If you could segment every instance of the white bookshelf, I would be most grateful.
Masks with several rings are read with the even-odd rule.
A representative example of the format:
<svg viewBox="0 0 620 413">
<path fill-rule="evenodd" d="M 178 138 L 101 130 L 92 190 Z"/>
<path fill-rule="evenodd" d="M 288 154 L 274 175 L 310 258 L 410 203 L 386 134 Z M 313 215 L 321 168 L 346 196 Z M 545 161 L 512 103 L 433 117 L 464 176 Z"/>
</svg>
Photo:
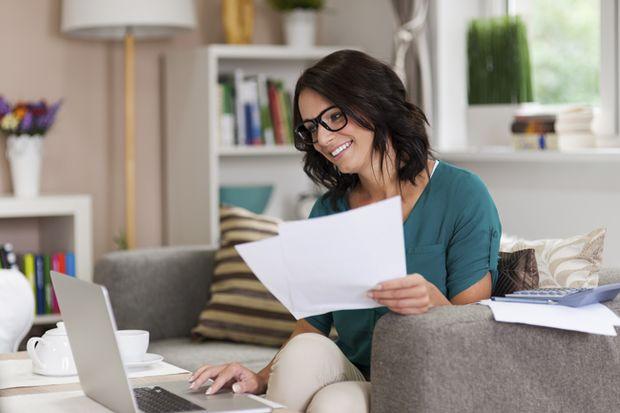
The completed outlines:
<svg viewBox="0 0 620 413">
<path fill-rule="evenodd" d="M 241 68 L 246 75 L 263 73 L 269 77 L 283 80 L 286 89 L 292 94 L 296 80 L 304 69 L 328 54 L 343 47 L 316 47 L 304 49 L 273 45 L 212 45 L 188 51 L 174 51 L 164 56 L 165 124 L 165 224 L 165 243 L 169 245 L 217 244 L 219 235 L 219 223 L 218 210 L 220 185 L 274 184 L 274 190 L 266 214 L 287 219 L 293 219 L 297 194 L 312 189 L 312 184 L 302 170 L 302 154 L 290 146 L 250 147 L 220 147 L 218 125 L 218 74 L 233 72 L 235 68 Z"/>
<path fill-rule="evenodd" d="M 61 251 L 71 251 L 75 254 L 77 278 L 92 281 L 92 240 L 91 197 L 86 195 L 68 195 L 66 196 L 44 196 L 33 198 L 18 198 L 11 196 L 0 196 L 0 241 L 12 243 L 17 254 L 29 252 L 48 254 Z M 53 323 L 60 320 L 60 316 L 56 314 L 35 316 L 35 324 L 44 324 Z"/>
</svg>

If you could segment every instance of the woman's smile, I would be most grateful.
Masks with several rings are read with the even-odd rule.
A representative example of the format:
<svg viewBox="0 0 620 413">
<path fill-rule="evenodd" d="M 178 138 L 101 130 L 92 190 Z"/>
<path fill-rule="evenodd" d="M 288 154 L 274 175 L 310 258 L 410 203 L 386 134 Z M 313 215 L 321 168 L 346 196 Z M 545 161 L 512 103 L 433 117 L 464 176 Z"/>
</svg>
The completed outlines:
<svg viewBox="0 0 620 413">
<path fill-rule="evenodd" d="M 330 153 L 334 160 L 338 159 L 342 157 L 345 151 L 347 151 L 352 144 L 354 142 L 351 140 L 349 141 L 344 143 L 332 151 Z"/>
</svg>

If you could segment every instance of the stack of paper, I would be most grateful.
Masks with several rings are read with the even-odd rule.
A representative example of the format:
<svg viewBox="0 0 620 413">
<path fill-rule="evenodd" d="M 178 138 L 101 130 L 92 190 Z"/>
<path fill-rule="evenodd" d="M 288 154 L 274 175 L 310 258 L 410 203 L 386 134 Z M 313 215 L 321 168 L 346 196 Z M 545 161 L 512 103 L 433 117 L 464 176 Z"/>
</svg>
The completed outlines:
<svg viewBox="0 0 620 413">
<path fill-rule="evenodd" d="M 519 323 L 596 334 L 611 336 L 617 336 L 614 326 L 620 326 L 620 317 L 607 307 L 601 304 L 594 304 L 581 307 L 571 307 L 559 305 L 534 304 L 507 302 L 501 302 L 489 300 L 484 300 L 479 303 L 490 307 L 497 322 Z"/>
<path fill-rule="evenodd" d="M 400 196 L 342 213 L 301 221 L 280 223 L 278 236 L 236 246 L 237 251 L 267 289 L 298 319 L 339 310 L 370 308 L 381 306 L 377 302 L 367 297 L 367 292 L 379 283 L 406 275 L 406 265 Z"/>
</svg>

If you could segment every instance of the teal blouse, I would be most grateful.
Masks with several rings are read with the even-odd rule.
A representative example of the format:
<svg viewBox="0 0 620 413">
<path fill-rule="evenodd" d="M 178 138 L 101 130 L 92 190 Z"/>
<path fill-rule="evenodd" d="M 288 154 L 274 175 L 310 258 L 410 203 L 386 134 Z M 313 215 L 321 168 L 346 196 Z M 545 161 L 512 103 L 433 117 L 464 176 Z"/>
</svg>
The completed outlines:
<svg viewBox="0 0 620 413">
<path fill-rule="evenodd" d="M 501 227 L 499 216 L 495 205 L 485 185 L 479 177 L 473 173 L 441 161 L 437 166 L 428 184 L 403 224 L 407 274 L 419 273 L 436 286 L 447 298 L 451 299 L 480 280 L 490 271 L 494 286 L 497 279 L 497 268 Z M 371 341 L 375 324 L 379 318 L 389 311 L 385 306 L 369 309 L 336 311 L 304 319 L 323 333 L 328 334 L 333 324 L 338 334 L 337 345 L 352 363 L 356 365 L 367 378 L 370 374 Z M 349 210 L 348 200 L 344 197 L 337 200 L 337 208 L 333 208 L 327 193 L 315 203 L 309 218 L 319 217 Z"/>
</svg>

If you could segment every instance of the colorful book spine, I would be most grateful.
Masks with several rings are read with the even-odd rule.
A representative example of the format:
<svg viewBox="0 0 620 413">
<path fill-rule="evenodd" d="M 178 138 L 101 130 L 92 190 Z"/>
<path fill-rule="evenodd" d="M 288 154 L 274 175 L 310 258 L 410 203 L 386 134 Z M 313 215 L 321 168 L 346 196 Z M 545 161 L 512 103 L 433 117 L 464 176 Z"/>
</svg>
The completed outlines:
<svg viewBox="0 0 620 413">
<path fill-rule="evenodd" d="M 52 290 L 53 288 L 51 280 L 50 271 L 51 267 L 50 256 L 46 254 L 47 255 L 43 255 L 44 277 L 45 299 L 45 313 L 50 315 L 53 311 L 53 295 Z"/>
<path fill-rule="evenodd" d="M 276 145 L 281 145 L 285 143 L 282 136 L 281 120 L 280 111 L 278 101 L 278 95 L 276 86 L 273 81 L 269 80 L 267 87 L 269 99 L 270 112 L 271 114 L 274 132 L 274 137 Z"/>
<path fill-rule="evenodd" d="M 35 314 L 37 313 L 36 302 L 36 285 L 35 272 L 34 257 L 32 253 L 24 254 L 23 259 L 22 269 L 25 276 L 29 282 L 31 286 L 33 294 L 35 298 L 35 307 L 33 310 Z"/>
<path fill-rule="evenodd" d="M 245 116 L 244 103 L 242 97 L 243 79 L 244 75 L 242 69 L 237 68 L 234 72 L 234 88 L 235 110 L 236 125 L 235 142 L 236 145 L 244 145 L 246 142 L 246 131 L 245 127 L 246 121 Z"/>
<path fill-rule="evenodd" d="M 35 267 L 36 293 L 36 300 L 37 314 L 45 314 L 46 307 L 45 294 L 45 284 L 44 263 L 44 259 L 42 255 L 36 255 L 34 259 Z"/>
<path fill-rule="evenodd" d="M 76 277 L 75 255 L 75 254 L 71 252 L 67 252 L 65 257 L 66 267 L 66 274 L 73 277 Z"/>
<path fill-rule="evenodd" d="M 263 140 L 266 145 L 274 145 L 275 143 L 273 125 L 270 112 L 269 99 L 267 88 L 267 77 L 263 74 L 257 74 L 258 102 L 262 129 L 261 133 Z"/>
<path fill-rule="evenodd" d="M 8 267 L 7 263 L 6 252 L 4 248 L 4 245 L 0 245 L 0 268 L 3 269 L 7 269 Z"/>
</svg>

